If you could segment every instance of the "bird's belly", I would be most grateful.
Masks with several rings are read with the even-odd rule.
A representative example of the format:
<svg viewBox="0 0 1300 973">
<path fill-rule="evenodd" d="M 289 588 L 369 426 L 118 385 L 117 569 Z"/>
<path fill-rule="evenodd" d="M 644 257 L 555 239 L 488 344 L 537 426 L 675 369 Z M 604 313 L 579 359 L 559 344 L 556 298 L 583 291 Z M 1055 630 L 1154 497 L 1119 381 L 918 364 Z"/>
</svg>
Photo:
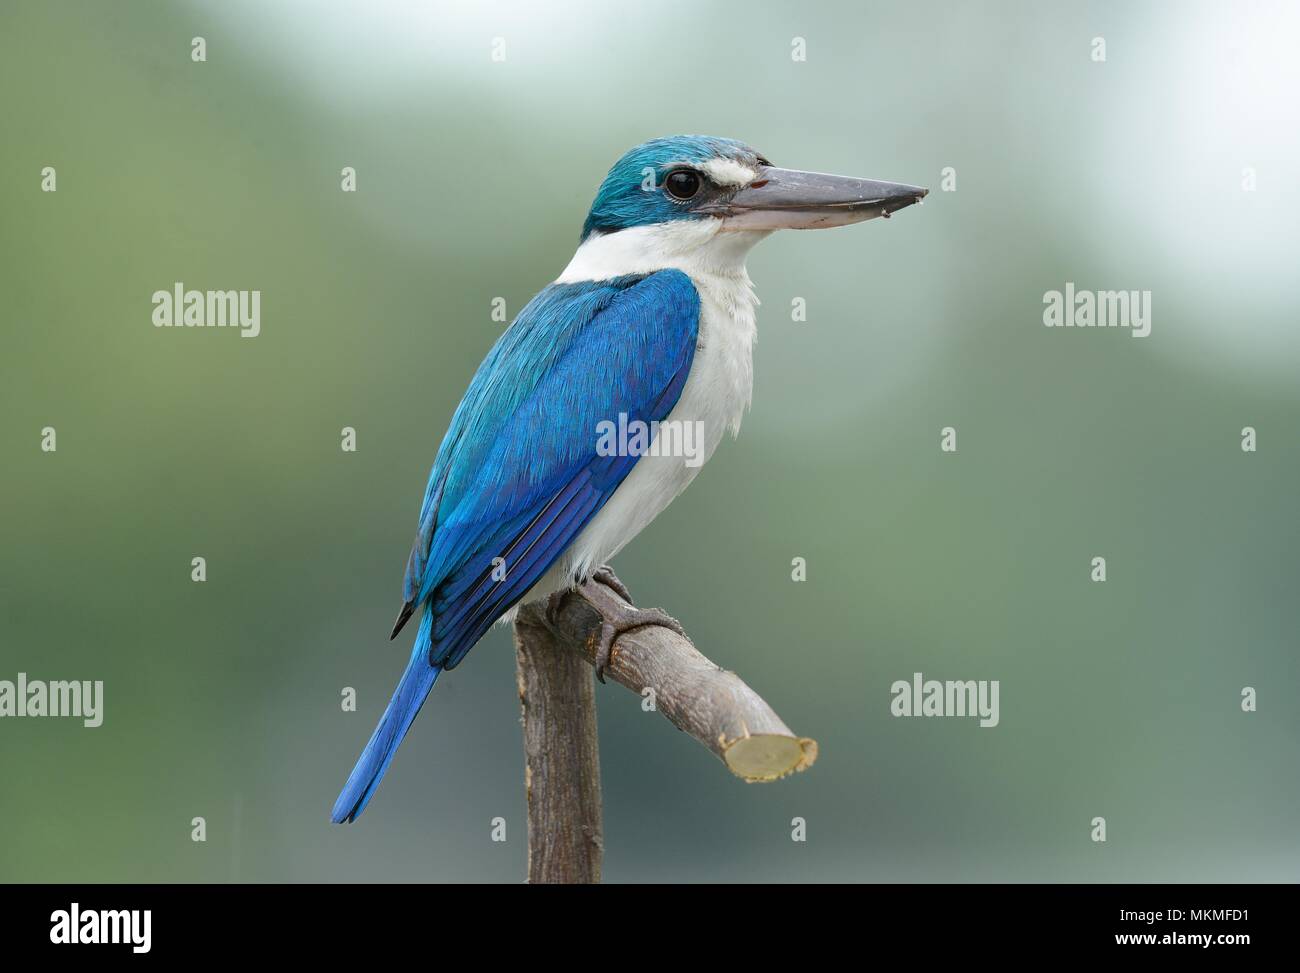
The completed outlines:
<svg viewBox="0 0 1300 973">
<path fill-rule="evenodd" d="M 681 457 L 648 455 L 640 458 L 627 477 L 559 560 L 559 571 L 553 582 L 556 590 L 569 584 L 574 577 L 584 578 L 611 558 L 638 534 L 684 490 L 699 472 L 700 466 L 687 466 Z M 705 460 L 717 444 L 715 440 L 704 452 Z"/>
<path fill-rule="evenodd" d="M 737 432 L 752 391 L 752 345 L 754 334 L 753 300 L 747 277 L 736 283 L 736 290 L 698 287 L 701 293 L 700 336 L 690 372 L 679 399 L 656 438 L 660 441 L 668 428 L 681 446 L 676 455 L 657 455 L 653 444 L 648 455 L 642 455 L 616 491 L 524 600 L 531 601 L 572 585 L 574 578 L 586 578 L 636 536 L 688 486 L 717 447 L 727 429 Z"/>
</svg>

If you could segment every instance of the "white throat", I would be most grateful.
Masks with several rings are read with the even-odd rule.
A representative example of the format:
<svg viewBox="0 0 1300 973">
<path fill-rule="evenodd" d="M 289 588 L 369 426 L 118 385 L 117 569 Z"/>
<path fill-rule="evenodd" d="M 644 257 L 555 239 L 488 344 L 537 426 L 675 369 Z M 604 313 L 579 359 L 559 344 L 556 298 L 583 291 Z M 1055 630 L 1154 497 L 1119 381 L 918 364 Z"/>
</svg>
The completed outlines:
<svg viewBox="0 0 1300 973">
<path fill-rule="evenodd" d="M 570 262 L 556 282 L 561 283 L 588 280 L 602 280 L 630 274 L 645 274 L 664 269 L 679 269 L 694 279 L 712 277 L 742 278 L 749 283 L 745 267 L 745 258 L 754 245 L 767 236 L 770 231 L 724 231 L 720 219 L 677 221 L 629 228 L 614 232 L 593 235 L 580 245 Z"/>
</svg>

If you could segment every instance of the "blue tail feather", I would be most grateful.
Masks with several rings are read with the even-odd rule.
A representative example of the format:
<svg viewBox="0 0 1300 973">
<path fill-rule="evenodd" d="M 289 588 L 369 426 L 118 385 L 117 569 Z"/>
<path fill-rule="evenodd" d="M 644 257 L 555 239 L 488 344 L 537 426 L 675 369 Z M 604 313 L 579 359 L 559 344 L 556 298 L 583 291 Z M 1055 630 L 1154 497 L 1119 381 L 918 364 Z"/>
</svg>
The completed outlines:
<svg viewBox="0 0 1300 973">
<path fill-rule="evenodd" d="M 361 815 L 378 786 L 394 755 L 442 670 L 441 666 L 429 665 L 429 658 L 432 612 L 426 608 L 415 642 L 411 658 L 390 702 L 337 800 L 332 811 L 332 823 L 352 822 Z"/>
</svg>

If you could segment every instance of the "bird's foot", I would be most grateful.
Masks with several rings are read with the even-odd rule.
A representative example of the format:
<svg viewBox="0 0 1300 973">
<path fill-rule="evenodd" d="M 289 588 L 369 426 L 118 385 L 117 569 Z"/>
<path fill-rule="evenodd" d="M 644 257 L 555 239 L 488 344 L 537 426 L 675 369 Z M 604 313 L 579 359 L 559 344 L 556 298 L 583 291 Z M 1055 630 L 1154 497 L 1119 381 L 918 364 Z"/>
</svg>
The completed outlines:
<svg viewBox="0 0 1300 973">
<path fill-rule="evenodd" d="M 602 565 L 593 572 L 591 580 L 600 582 L 613 590 L 625 601 L 629 604 L 634 603 L 630 592 L 609 565 Z"/>
<path fill-rule="evenodd" d="M 547 597 L 544 612 L 545 618 L 550 627 L 557 628 L 559 621 L 559 613 L 565 599 L 572 589 L 562 589 L 552 593 Z"/>
<path fill-rule="evenodd" d="M 627 606 L 618 612 L 614 619 L 602 612 L 602 622 L 596 651 L 595 668 L 596 678 L 604 684 L 604 674 L 610 662 L 614 643 L 622 634 L 635 629 L 652 625 L 665 627 L 686 639 L 686 633 L 680 622 L 660 608 L 639 608 Z"/>
<path fill-rule="evenodd" d="M 614 644 L 621 635 L 638 628 L 653 625 L 665 627 L 686 639 L 686 633 L 680 622 L 659 608 L 637 608 L 626 600 L 626 589 L 619 581 L 618 586 L 625 601 L 615 597 L 611 592 L 619 590 L 604 580 L 597 580 L 599 572 L 579 589 L 588 602 L 597 609 L 601 617 L 601 624 L 597 639 L 594 664 L 597 679 L 604 684 L 604 674 L 609 665 Z"/>
<path fill-rule="evenodd" d="M 617 576 L 609 565 L 602 565 L 593 572 L 590 580 L 598 582 L 613 590 L 625 601 L 631 604 L 632 600 L 630 592 Z M 583 586 L 579 585 L 574 588 L 565 588 L 550 594 L 547 598 L 544 612 L 546 620 L 553 628 L 558 627 L 560 611 L 567 596 L 572 591 Z"/>
</svg>

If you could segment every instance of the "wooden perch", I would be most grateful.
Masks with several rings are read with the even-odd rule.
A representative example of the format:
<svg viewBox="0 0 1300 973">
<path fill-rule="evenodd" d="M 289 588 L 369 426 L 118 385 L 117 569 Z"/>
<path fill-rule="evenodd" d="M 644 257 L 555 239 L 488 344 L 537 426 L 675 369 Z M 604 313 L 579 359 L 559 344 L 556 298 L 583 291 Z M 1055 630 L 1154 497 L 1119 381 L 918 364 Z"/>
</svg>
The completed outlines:
<svg viewBox="0 0 1300 973">
<path fill-rule="evenodd" d="M 550 632 L 521 610 L 515 624 L 517 683 L 521 703 L 526 762 L 525 777 L 528 817 L 528 880 L 532 883 L 586 884 L 599 882 L 602 853 L 602 813 L 593 672 L 575 653 L 564 651 Z"/>
<path fill-rule="evenodd" d="M 602 620 L 600 602 L 619 596 L 603 585 L 570 593 L 550 613 L 540 602 L 521 607 L 515 625 L 518 682 L 524 723 L 529 831 L 529 880 L 533 882 L 599 882 L 602 845 L 600 789 L 592 672 Z M 771 781 L 811 766 L 818 754 L 816 741 L 795 735 L 759 695 L 734 674 L 713 664 L 687 639 L 662 626 L 649 625 L 626 632 L 615 641 L 604 675 L 640 695 L 652 689 L 655 709 L 718 756 L 735 775 L 749 782 Z"/>
</svg>

